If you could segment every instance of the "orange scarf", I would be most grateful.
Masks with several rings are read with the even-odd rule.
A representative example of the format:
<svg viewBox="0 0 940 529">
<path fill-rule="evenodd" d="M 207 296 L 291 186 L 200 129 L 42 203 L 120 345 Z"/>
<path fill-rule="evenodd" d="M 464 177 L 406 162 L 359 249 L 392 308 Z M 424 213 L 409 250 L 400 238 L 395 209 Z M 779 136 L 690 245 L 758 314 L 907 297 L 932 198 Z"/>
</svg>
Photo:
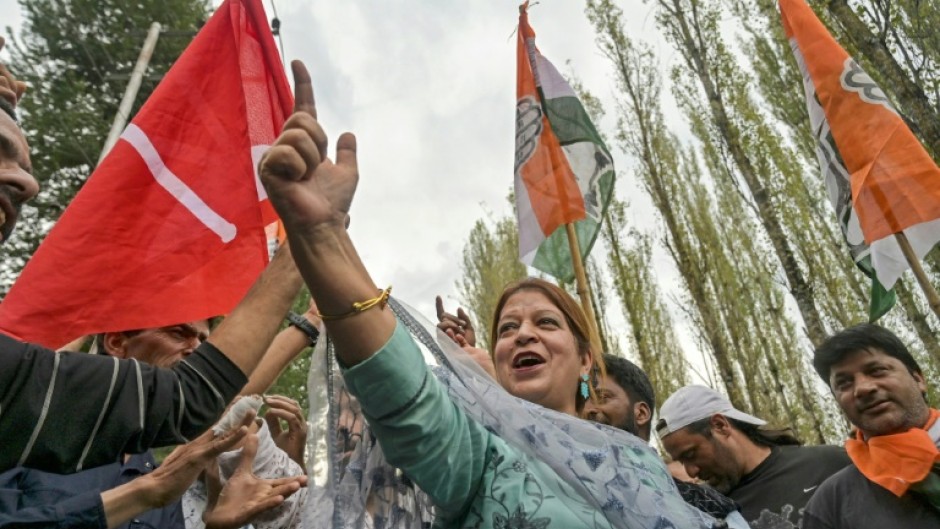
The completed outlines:
<svg viewBox="0 0 940 529">
<path fill-rule="evenodd" d="M 861 432 L 857 432 L 856 438 L 847 441 L 845 447 L 849 456 L 858 469 L 866 478 L 888 490 L 900 498 L 911 486 L 925 479 L 935 464 L 940 463 L 940 451 L 927 432 L 940 416 L 940 411 L 931 408 L 928 420 L 923 428 L 913 428 L 903 433 L 872 437 L 865 441 Z"/>
</svg>

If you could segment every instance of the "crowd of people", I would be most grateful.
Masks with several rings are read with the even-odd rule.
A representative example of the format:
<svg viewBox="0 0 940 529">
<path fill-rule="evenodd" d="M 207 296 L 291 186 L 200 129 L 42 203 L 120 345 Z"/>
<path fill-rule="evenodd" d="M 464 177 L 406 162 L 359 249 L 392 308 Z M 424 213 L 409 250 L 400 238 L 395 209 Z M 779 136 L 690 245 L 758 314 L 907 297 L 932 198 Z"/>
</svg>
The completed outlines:
<svg viewBox="0 0 940 529">
<path fill-rule="evenodd" d="M 392 310 L 389 291 L 374 284 L 346 230 L 358 180 L 356 139 L 349 133 L 338 136 L 332 158 L 327 151 L 327 135 L 317 120 L 310 78 L 301 62 L 293 62 L 296 109 L 259 165 L 260 178 L 287 231 L 287 241 L 240 304 L 214 329 L 206 320 L 94 336 L 98 354 L 57 352 L 0 335 L 0 527 L 345 527 L 341 514 L 358 508 L 357 527 L 424 527 L 561 528 L 589 527 L 666 528 L 940 528 L 940 412 L 927 404 L 925 375 L 901 340 L 877 324 L 860 324 L 836 333 L 814 352 L 814 366 L 856 431 L 844 446 L 803 446 L 791 432 L 737 409 L 719 392 L 697 384 L 679 389 L 658 406 L 652 384 L 639 366 L 600 351 L 583 310 L 564 289 L 535 277 L 506 285 L 493 313 L 488 351 L 479 348 L 467 313 L 448 314 L 438 299 L 439 332 L 432 341 L 414 338 L 417 329 Z M 360 414 L 365 420 L 343 431 L 343 448 L 333 461 L 369 460 L 374 468 L 388 464 L 398 495 L 328 506 L 308 482 L 307 418 L 298 403 L 284 397 L 263 395 L 302 349 L 318 342 L 322 329 L 328 334 L 350 401 L 332 415 Z M 0 197 L 4 238 L 11 232 L 19 207 L 39 191 L 31 172 L 28 143 L 17 123 L 16 106 L 26 87 L 0 65 Z M 411 487 L 433 507 L 430 517 L 394 518 L 386 514 L 416 510 L 417 496 L 401 493 Z M 304 316 L 287 312 L 303 281 L 315 302 Z M 349 494 L 366 493 L 362 472 L 349 474 Z M 158 466 L 151 448 L 180 445 Z M 421 348 L 449 348 L 432 367 Z M 661 455 L 649 445 L 655 432 L 666 454 Z M 337 487 L 343 474 L 331 474 Z"/>
</svg>

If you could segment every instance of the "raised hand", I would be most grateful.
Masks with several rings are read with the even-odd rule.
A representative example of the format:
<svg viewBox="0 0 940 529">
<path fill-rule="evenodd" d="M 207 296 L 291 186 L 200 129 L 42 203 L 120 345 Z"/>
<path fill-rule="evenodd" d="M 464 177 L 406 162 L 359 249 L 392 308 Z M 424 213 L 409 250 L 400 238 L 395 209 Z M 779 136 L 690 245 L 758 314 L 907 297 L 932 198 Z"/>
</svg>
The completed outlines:
<svg viewBox="0 0 940 529">
<path fill-rule="evenodd" d="M 442 330 L 464 350 L 491 378 L 496 379 L 495 369 L 492 358 L 486 350 L 476 347 L 475 331 L 470 318 L 463 309 L 459 307 L 456 316 L 445 312 L 442 297 L 436 296 L 436 310 L 439 321 L 438 328 Z"/>
<path fill-rule="evenodd" d="M 195 440 L 176 448 L 155 471 L 144 477 L 153 484 L 147 488 L 147 495 L 154 506 L 164 506 L 180 497 L 210 462 L 214 462 L 216 457 L 226 451 L 230 450 L 248 434 L 248 425 L 254 420 L 255 412 L 249 412 L 238 426 L 216 437 L 211 428 Z"/>
<path fill-rule="evenodd" d="M 268 480 L 258 478 L 252 472 L 252 467 L 258 448 L 258 438 L 253 434 L 247 437 L 242 448 L 241 460 L 235 472 L 226 482 L 217 496 L 210 486 L 210 503 L 202 517 L 208 529 L 230 529 L 242 527 L 259 514 L 283 503 L 285 499 L 307 484 L 307 476 L 300 476 Z M 210 478 L 210 483 L 218 483 Z"/>
<path fill-rule="evenodd" d="M 27 87 L 25 83 L 16 79 L 3 64 L 0 64 L 0 97 L 6 100 L 15 108 L 18 102 L 22 97 Z M 0 39 L 0 51 L 2 51 L 5 41 L 2 36 Z"/>
<path fill-rule="evenodd" d="M 475 330 L 469 317 L 462 308 L 458 307 L 456 316 L 446 312 L 444 308 L 441 296 L 436 296 L 436 311 L 439 322 L 437 327 L 443 331 L 452 339 L 462 347 L 468 346 L 472 347 L 476 346 Z"/>
<path fill-rule="evenodd" d="M 295 83 L 295 107 L 280 136 L 262 159 L 259 166 L 260 177 L 273 204 L 290 231 L 314 227 L 325 223 L 345 227 L 358 180 L 355 136 L 349 133 L 342 134 L 337 141 L 335 162 L 327 156 L 328 137 L 318 122 L 311 79 L 302 61 L 293 61 L 291 65 Z"/>
<path fill-rule="evenodd" d="M 268 410 L 264 418 L 268 425 L 272 437 L 275 444 L 303 468 L 305 468 L 304 456 L 307 436 L 307 424 L 300 405 L 294 400 L 284 396 L 273 395 L 265 397 L 265 402 L 268 406 Z M 282 428 L 282 420 L 287 424 L 287 429 Z"/>
</svg>

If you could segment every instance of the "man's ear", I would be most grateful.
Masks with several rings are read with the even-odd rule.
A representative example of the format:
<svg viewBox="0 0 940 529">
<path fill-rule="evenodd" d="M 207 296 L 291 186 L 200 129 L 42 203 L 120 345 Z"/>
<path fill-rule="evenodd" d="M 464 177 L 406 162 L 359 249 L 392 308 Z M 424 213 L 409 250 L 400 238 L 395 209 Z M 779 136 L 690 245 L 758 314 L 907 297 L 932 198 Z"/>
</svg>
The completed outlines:
<svg viewBox="0 0 940 529">
<path fill-rule="evenodd" d="M 731 434 L 733 429 L 728 418 L 720 414 L 714 414 L 710 420 L 710 424 L 712 431 L 719 435 L 727 437 Z"/>
<path fill-rule="evenodd" d="M 633 405 L 633 410 L 635 423 L 638 428 L 641 428 L 649 424 L 652 418 L 652 410 L 646 402 L 638 402 Z"/>
<path fill-rule="evenodd" d="M 120 358 L 127 358 L 127 342 L 130 337 L 126 334 L 122 332 L 111 332 L 102 334 L 102 352 L 110 356 L 114 356 Z"/>
<path fill-rule="evenodd" d="M 915 371 L 911 371 L 912 378 L 913 378 L 918 388 L 922 395 L 924 395 L 926 400 L 927 386 L 924 375 L 922 373 Z"/>
</svg>

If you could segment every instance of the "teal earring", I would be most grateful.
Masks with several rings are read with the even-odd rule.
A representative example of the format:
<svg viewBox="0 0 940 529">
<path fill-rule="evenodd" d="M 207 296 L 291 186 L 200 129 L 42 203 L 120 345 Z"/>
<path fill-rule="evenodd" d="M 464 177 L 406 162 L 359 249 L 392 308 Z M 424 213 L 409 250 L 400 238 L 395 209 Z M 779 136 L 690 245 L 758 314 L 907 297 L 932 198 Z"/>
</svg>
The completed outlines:
<svg viewBox="0 0 940 529">
<path fill-rule="evenodd" d="M 579 385 L 581 395 L 586 401 L 589 397 L 589 391 L 588 384 L 589 376 L 586 372 L 580 376 L 581 380 Z"/>
</svg>

